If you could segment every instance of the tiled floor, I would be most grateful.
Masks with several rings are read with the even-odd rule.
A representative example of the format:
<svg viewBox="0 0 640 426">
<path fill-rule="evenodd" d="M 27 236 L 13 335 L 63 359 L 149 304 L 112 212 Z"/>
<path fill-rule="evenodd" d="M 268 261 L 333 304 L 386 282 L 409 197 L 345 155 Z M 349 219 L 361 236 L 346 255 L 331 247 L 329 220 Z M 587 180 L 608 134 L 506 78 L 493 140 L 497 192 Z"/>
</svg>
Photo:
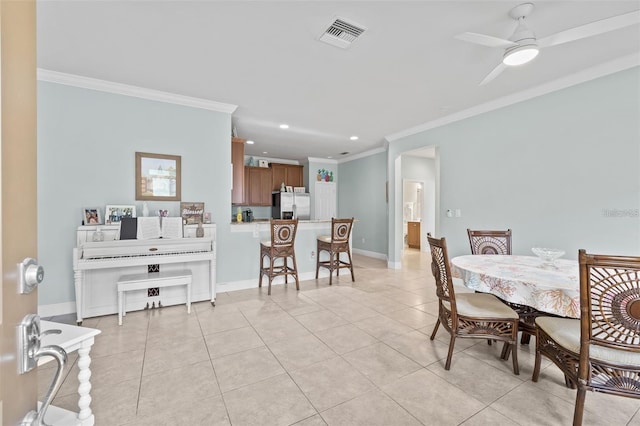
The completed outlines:
<svg viewBox="0 0 640 426">
<path fill-rule="evenodd" d="M 183 305 L 127 314 L 123 326 L 117 326 L 117 316 L 86 319 L 84 325 L 102 330 L 92 350 L 92 403 L 97 425 L 459 425 L 570 425 L 573 413 L 575 391 L 566 388 L 560 371 L 545 358 L 539 383 L 532 383 L 533 345 L 519 348 L 520 376 L 512 375 L 511 363 L 499 359 L 500 347 L 475 340 L 458 340 L 450 372 L 443 369 L 449 336 L 441 328 L 435 342 L 428 339 L 436 320 L 437 303 L 427 255 L 411 250 L 404 255 L 402 270 L 388 270 L 383 261 L 355 255 L 356 283 L 344 275 L 330 287 L 327 279 L 302 282 L 300 293 L 293 286 L 274 286 L 271 297 L 258 288 L 218 295 L 216 308 L 205 302 L 195 304 L 190 316 Z M 584 425 L 640 425 L 640 401 L 588 393 Z M 77 363 L 76 356 L 53 405 L 77 410 Z M 39 370 L 42 393 L 53 370 L 50 363 Z"/>
</svg>

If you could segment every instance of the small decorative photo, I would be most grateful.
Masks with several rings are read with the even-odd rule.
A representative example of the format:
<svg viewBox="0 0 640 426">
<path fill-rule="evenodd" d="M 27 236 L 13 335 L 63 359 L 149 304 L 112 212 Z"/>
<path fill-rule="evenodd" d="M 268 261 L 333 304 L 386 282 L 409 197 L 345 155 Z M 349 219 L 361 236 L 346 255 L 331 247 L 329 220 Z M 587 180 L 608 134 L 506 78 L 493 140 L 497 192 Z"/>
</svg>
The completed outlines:
<svg viewBox="0 0 640 426">
<path fill-rule="evenodd" d="M 180 208 L 181 214 L 184 224 L 197 224 L 203 222 L 204 206 L 204 202 L 180 202 Z"/>
<path fill-rule="evenodd" d="M 206 224 L 210 224 L 211 222 L 211 212 L 204 212 L 203 221 Z"/>
<path fill-rule="evenodd" d="M 286 186 L 286 192 L 293 192 L 293 186 Z"/>
<path fill-rule="evenodd" d="M 102 219 L 100 214 L 100 210 L 96 207 L 83 207 L 82 210 L 82 217 L 83 225 L 95 225 L 102 224 Z"/>
<path fill-rule="evenodd" d="M 136 209 L 135 205 L 107 205 L 105 209 L 105 224 L 118 224 L 125 217 L 132 218 L 136 218 Z"/>
</svg>

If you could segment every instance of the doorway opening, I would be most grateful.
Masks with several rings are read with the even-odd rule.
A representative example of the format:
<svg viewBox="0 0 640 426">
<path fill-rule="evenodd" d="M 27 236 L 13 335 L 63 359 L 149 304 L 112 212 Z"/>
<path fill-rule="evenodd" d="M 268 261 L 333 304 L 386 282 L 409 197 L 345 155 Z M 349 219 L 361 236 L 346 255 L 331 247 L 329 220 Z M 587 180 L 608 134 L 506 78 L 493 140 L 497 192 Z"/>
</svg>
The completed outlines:
<svg viewBox="0 0 640 426">
<path fill-rule="evenodd" d="M 403 249 L 416 249 L 420 250 L 421 246 L 421 231 L 422 211 L 425 203 L 424 196 L 424 182 L 408 179 L 403 179 Z"/>
</svg>

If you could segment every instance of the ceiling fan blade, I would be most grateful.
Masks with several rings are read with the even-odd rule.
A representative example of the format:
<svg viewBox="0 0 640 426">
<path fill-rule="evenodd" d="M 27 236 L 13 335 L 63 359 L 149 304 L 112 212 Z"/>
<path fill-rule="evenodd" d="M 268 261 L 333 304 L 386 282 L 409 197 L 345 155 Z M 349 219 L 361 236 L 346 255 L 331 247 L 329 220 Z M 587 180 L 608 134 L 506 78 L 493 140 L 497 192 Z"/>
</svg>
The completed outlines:
<svg viewBox="0 0 640 426">
<path fill-rule="evenodd" d="M 479 84 L 481 86 L 486 84 L 493 80 L 507 68 L 507 67 L 504 63 L 500 62 Z"/>
<path fill-rule="evenodd" d="M 455 38 L 460 40 L 482 45 L 490 47 L 505 47 L 516 46 L 517 44 L 508 40 L 495 37 L 487 35 L 469 32 L 466 32 L 455 36 Z"/>
<path fill-rule="evenodd" d="M 640 10 L 639 10 L 593 22 L 556 33 L 538 40 L 538 46 L 541 47 L 553 46 L 573 41 L 580 39 L 594 36 L 619 29 L 636 24 L 640 23 Z"/>
</svg>

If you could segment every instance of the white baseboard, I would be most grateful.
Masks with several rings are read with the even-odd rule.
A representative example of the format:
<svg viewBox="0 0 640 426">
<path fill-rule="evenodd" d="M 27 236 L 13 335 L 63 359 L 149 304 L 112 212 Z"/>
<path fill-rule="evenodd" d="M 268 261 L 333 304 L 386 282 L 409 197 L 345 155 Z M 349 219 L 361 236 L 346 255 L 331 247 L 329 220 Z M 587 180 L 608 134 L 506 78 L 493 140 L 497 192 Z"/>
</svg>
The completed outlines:
<svg viewBox="0 0 640 426">
<path fill-rule="evenodd" d="M 71 302 L 66 302 L 54 304 L 42 305 L 38 305 L 38 315 L 45 318 L 48 317 L 68 314 L 76 312 L 76 305 L 75 300 Z"/>
<path fill-rule="evenodd" d="M 353 248 L 352 251 L 355 254 L 357 254 L 369 257 L 383 260 L 387 260 L 387 255 L 384 253 L 373 252 L 371 251 Z"/>
<path fill-rule="evenodd" d="M 241 290 L 254 288 L 258 287 L 258 279 L 249 279 L 251 280 L 246 280 L 223 283 L 216 283 L 216 292 L 218 293 Z M 315 271 L 299 273 L 299 281 L 311 280 L 315 279 Z M 272 285 L 280 285 L 284 284 L 284 276 L 279 276 L 272 281 Z M 328 270 L 319 270 L 319 278 L 329 277 Z M 295 286 L 295 281 L 292 276 L 289 276 L 288 281 L 290 286 L 292 281 Z M 268 285 L 268 280 L 266 276 L 263 279 L 263 287 Z"/>
<path fill-rule="evenodd" d="M 391 269 L 402 269 L 402 263 L 400 262 L 394 262 L 388 261 L 387 264 L 388 268 Z"/>
</svg>

